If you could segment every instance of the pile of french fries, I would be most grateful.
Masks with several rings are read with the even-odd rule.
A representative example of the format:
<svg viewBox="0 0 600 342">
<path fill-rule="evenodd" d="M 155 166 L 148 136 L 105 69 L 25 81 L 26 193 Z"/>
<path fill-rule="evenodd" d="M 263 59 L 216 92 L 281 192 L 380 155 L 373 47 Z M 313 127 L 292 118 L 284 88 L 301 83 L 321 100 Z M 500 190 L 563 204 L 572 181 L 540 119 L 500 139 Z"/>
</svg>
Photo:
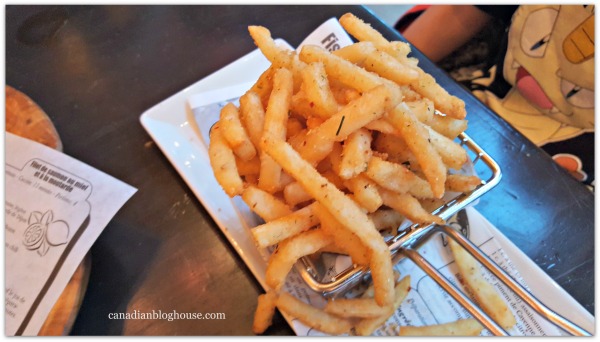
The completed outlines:
<svg viewBox="0 0 600 342">
<path fill-rule="evenodd" d="M 259 248 L 278 246 L 269 259 L 266 274 L 267 292 L 259 297 L 253 327 L 254 333 L 262 333 L 269 327 L 276 307 L 324 333 L 369 335 L 393 314 L 410 289 L 408 275 L 398 281 L 393 271 L 390 252 L 380 232 L 388 227 L 396 228 L 406 218 L 415 223 L 443 223 L 440 218 L 430 213 L 441 204 L 445 191 L 469 192 L 482 183 L 479 177 L 448 173 L 450 169 L 459 170 L 468 159 L 466 151 L 453 140 L 466 129 L 464 102 L 449 94 L 408 55 L 410 48 L 406 43 L 386 40 L 381 34 L 352 14 L 340 17 L 340 24 L 359 42 L 332 52 L 316 46 L 306 46 L 298 53 L 277 46 L 266 27 L 249 26 L 250 36 L 272 65 L 241 98 L 239 108 L 230 103 L 223 108 L 219 120 L 210 131 L 209 158 L 216 178 L 229 197 L 239 196 L 265 223 L 253 228 L 252 234 Z M 324 251 L 349 255 L 354 263 L 370 267 L 374 286 L 361 298 L 331 300 L 324 309 L 313 307 L 282 291 L 288 273 L 299 258 Z"/>
</svg>

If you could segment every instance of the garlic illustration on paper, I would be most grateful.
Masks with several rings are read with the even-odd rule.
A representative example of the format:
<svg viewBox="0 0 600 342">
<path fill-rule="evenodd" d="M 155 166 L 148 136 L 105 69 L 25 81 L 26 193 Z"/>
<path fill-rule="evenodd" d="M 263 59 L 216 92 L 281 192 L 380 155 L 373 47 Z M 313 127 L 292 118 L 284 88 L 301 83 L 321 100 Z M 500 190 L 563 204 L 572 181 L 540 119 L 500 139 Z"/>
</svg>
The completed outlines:
<svg viewBox="0 0 600 342">
<path fill-rule="evenodd" d="M 28 226 L 23 235 L 23 245 L 29 250 L 37 250 L 37 252 L 40 256 L 44 256 L 48 251 L 51 246 L 57 246 L 65 244 L 68 242 L 69 234 L 69 226 L 65 221 L 61 220 L 53 221 L 54 216 L 52 210 L 48 210 L 43 215 L 41 212 L 35 211 L 30 214 L 28 221 Z"/>
</svg>

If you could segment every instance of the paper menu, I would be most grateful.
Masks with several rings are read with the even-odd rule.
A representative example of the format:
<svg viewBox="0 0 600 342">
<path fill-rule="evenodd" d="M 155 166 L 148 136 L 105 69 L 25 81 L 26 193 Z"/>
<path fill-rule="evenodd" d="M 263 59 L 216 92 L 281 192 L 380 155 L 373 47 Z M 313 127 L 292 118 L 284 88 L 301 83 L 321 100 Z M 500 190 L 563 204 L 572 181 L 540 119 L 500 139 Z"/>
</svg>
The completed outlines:
<svg viewBox="0 0 600 342">
<path fill-rule="evenodd" d="M 37 335 L 49 312 L 85 255 L 104 228 L 126 201 L 135 193 L 136 189 L 77 160 L 43 145 L 6 132 L 5 140 L 5 335 Z"/>
</svg>

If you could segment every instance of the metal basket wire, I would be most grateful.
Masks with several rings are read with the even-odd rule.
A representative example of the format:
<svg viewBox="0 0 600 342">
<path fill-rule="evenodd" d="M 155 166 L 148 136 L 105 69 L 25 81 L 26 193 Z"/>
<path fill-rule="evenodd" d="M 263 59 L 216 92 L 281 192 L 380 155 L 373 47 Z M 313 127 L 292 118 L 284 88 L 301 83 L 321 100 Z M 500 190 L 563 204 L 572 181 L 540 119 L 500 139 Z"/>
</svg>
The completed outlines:
<svg viewBox="0 0 600 342">
<path fill-rule="evenodd" d="M 492 333 L 496 335 L 509 335 L 506 331 L 495 322 L 423 258 L 417 251 L 417 247 L 424 243 L 436 232 L 442 232 L 456 241 L 480 262 L 486 268 L 520 297 L 538 313 L 564 330 L 574 335 L 590 335 L 588 332 L 549 309 L 541 303 L 466 238 L 449 226 L 432 224 L 425 226 L 413 224 L 405 228 L 399 227 L 396 234 L 386 239 L 395 264 L 403 258 L 407 257 L 421 268 L 485 327 Z M 459 211 L 475 201 L 484 194 L 497 185 L 501 178 L 501 171 L 497 163 L 466 134 L 462 132 L 457 138 L 461 146 L 465 148 L 478 175 L 482 180 L 481 184 L 470 192 L 458 194 L 448 199 L 443 205 L 431 212 L 446 221 Z M 295 266 L 305 282 L 310 288 L 326 297 L 332 298 L 341 296 L 359 284 L 365 282 L 371 276 L 368 268 L 364 266 L 354 265 L 335 275 L 327 281 L 323 281 L 324 277 L 319 260 L 312 257 L 302 257 Z"/>
</svg>

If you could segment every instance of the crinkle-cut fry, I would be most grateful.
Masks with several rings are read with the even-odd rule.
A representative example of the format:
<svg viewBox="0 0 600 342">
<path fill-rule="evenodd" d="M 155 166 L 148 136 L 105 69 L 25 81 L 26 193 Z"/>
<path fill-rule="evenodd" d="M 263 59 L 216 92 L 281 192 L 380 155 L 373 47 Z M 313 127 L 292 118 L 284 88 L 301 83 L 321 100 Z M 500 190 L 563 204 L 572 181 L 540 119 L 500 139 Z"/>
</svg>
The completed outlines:
<svg viewBox="0 0 600 342">
<path fill-rule="evenodd" d="M 300 59 L 306 63 L 321 61 L 324 65 L 328 76 L 337 80 L 347 86 L 355 89 L 363 93 L 368 91 L 379 85 L 384 85 L 390 92 L 390 101 L 386 110 L 392 108 L 403 99 L 402 89 L 397 84 L 378 75 L 376 73 L 370 72 L 340 57 L 334 55 L 319 46 L 307 45 L 302 48 L 300 55 Z"/>
<path fill-rule="evenodd" d="M 229 103 L 222 108 L 219 121 L 221 126 L 223 135 L 236 155 L 244 161 L 249 161 L 256 156 L 257 152 L 241 122 L 238 109 L 233 103 Z"/>
<path fill-rule="evenodd" d="M 271 290 L 266 293 L 259 295 L 258 299 L 257 308 L 256 307 L 252 328 L 253 334 L 263 334 L 272 323 L 272 319 L 274 315 L 277 301 L 277 294 Z"/>
<path fill-rule="evenodd" d="M 211 166 L 214 171 L 214 174 L 216 179 L 228 196 L 233 197 L 242 193 L 243 189 L 243 182 L 237 170 L 235 155 L 222 134 L 222 129 L 219 123 L 216 123 L 209 132 L 210 140 L 208 152 Z"/>
<path fill-rule="evenodd" d="M 365 175 L 375 182 L 381 187 L 395 192 L 402 193 L 409 191 L 417 176 L 411 171 L 403 165 L 387 161 L 377 156 L 372 156 L 369 162 Z"/>
<path fill-rule="evenodd" d="M 433 194 L 436 198 L 441 198 L 445 191 L 444 185 L 446 177 L 447 170 L 439 154 L 430 141 L 429 132 L 422 123 L 418 121 L 410 109 L 403 103 L 402 103 L 388 113 L 387 120 L 399 131 L 409 148 L 415 156 L 427 180 L 431 186 Z"/>
<path fill-rule="evenodd" d="M 419 78 L 411 84 L 413 89 L 422 96 L 431 99 L 434 103 L 436 108 L 447 115 L 459 119 L 464 119 L 466 115 L 466 111 L 464 101 L 450 94 L 443 88 L 439 85 L 433 77 L 422 70 L 423 69 L 418 68 L 419 74 Z"/>
<path fill-rule="evenodd" d="M 361 97 L 345 106 L 341 110 L 314 129 L 310 130 L 306 136 L 305 142 L 299 146 L 298 150 L 302 157 L 310 163 L 315 165 L 329 155 L 333 147 L 333 141 L 342 141 L 346 139 L 348 135 L 361 128 L 370 122 L 384 116 L 386 106 L 389 100 L 389 91 L 383 86 L 378 86 L 364 93 Z"/>
<path fill-rule="evenodd" d="M 358 236 L 365 245 L 371 250 L 372 256 L 370 265 L 374 282 L 377 288 L 376 297 L 378 304 L 383 305 L 389 304 L 393 299 L 393 289 L 391 255 L 387 245 L 372 223 L 358 205 L 339 190 L 296 152 L 289 144 L 267 137 L 264 146 L 266 152 L 282 166 L 284 170 L 297 180 L 312 197 L 326 207 L 329 212 L 344 226 Z"/>
<path fill-rule="evenodd" d="M 320 229 L 312 229 L 298 234 L 281 242 L 271 256 L 268 262 L 265 277 L 267 285 L 276 292 L 279 293 L 285 282 L 286 278 L 296 261 L 302 257 L 312 254 L 324 247 L 333 242 L 332 238 Z"/>
<path fill-rule="evenodd" d="M 242 198 L 249 208 L 267 222 L 271 221 L 284 216 L 291 214 L 292 210 L 286 204 L 271 194 L 254 186 L 248 186 L 242 193 Z"/>
<path fill-rule="evenodd" d="M 464 119 L 456 119 L 449 116 L 435 114 L 427 121 L 422 121 L 425 123 L 437 132 L 450 139 L 455 139 L 458 135 L 466 130 L 468 125 L 468 121 Z"/>
<path fill-rule="evenodd" d="M 468 155 L 465 149 L 460 146 L 459 144 L 437 132 L 427 125 L 423 126 L 428 130 L 431 143 L 440 156 L 444 164 L 449 168 L 457 170 L 461 169 L 464 164 L 468 161 Z"/>
<path fill-rule="evenodd" d="M 270 96 L 272 89 L 272 79 L 275 68 L 271 65 L 269 68 L 262 73 L 255 84 L 251 88 L 248 92 L 253 92 L 259 96 L 262 105 L 264 108 L 268 104 L 268 100 Z"/>
<path fill-rule="evenodd" d="M 371 334 L 388 320 L 398 308 L 407 296 L 411 288 L 410 285 L 410 275 L 406 275 L 399 283 L 395 285 L 394 292 L 394 299 L 393 304 L 385 308 L 386 312 L 382 315 L 374 318 L 365 318 L 360 320 L 354 327 L 358 336 L 367 336 Z"/>
<path fill-rule="evenodd" d="M 285 200 L 287 204 L 293 207 L 300 203 L 308 201 L 313 199 L 311 195 L 306 192 L 302 186 L 298 183 L 294 181 L 284 187 L 283 191 L 283 195 Z"/>
<path fill-rule="evenodd" d="M 505 300 L 501 297 L 492 284 L 483 277 L 481 266 L 473 256 L 455 241 L 450 238 L 448 242 L 454 256 L 457 267 L 462 278 L 462 283 L 469 291 L 467 291 L 477 304 L 496 322 L 505 329 L 509 329 L 516 324 L 516 320 Z"/>
<path fill-rule="evenodd" d="M 283 312 L 291 316 L 296 318 L 308 326 L 327 334 L 338 335 L 349 333 L 352 327 L 352 321 L 329 314 L 320 309 L 314 307 L 298 299 L 287 293 L 281 293 L 278 298 L 277 303 L 277 307 Z"/>
<path fill-rule="evenodd" d="M 369 219 L 374 223 L 375 227 L 379 230 L 384 230 L 389 228 L 393 229 L 397 229 L 404 220 L 405 218 L 402 214 L 390 209 L 380 209 L 376 211 L 369 214 Z"/>
<path fill-rule="evenodd" d="M 265 114 L 264 123 L 263 135 L 269 134 L 280 140 L 285 141 L 289 106 L 293 89 L 292 79 L 292 75 L 290 71 L 284 68 L 276 69 L 273 79 L 273 88 Z M 259 187 L 268 192 L 273 193 L 281 189 L 281 167 L 272 161 L 267 157 L 261 155 L 261 171 L 259 177 Z"/>
<path fill-rule="evenodd" d="M 476 319 L 470 318 L 466 319 L 463 319 L 447 323 L 427 326 L 399 326 L 399 336 L 479 336 L 484 328 Z"/>
<path fill-rule="evenodd" d="M 372 213 L 376 211 L 383 203 L 382 199 L 377 189 L 377 185 L 370 179 L 363 174 L 360 174 L 348 180 L 345 183 L 346 187 L 352 191 L 355 199 L 358 204 L 365 208 L 368 212 Z"/>
<path fill-rule="evenodd" d="M 361 42 L 366 41 L 372 42 L 378 49 L 382 49 L 400 61 L 406 60 L 407 56 L 411 51 L 410 46 L 406 43 L 398 41 L 391 43 L 376 30 L 362 20 L 351 13 L 347 13 L 340 17 L 339 21 L 343 28 L 354 37 Z"/>
<path fill-rule="evenodd" d="M 324 309 L 325 312 L 341 317 L 350 318 L 356 317 L 359 318 L 372 318 L 382 316 L 387 312 L 386 308 L 380 306 L 371 298 L 356 298 L 352 299 L 342 298 L 333 300 L 329 300 Z"/>
<path fill-rule="evenodd" d="M 354 263 L 361 265 L 369 265 L 369 251 L 358 237 L 353 233 L 348 230 L 320 204 L 318 203 L 314 203 L 314 212 L 318 217 L 321 224 L 321 229 L 332 238 L 334 244 L 350 256 Z"/>
<path fill-rule="evenodd" d="M 238 172 L 240 176 L 254 175 L 258 175 L 260 171 L 260 160 L 258 156 L 255 156 L 255 157 L 248 161 L 244 161 L 236 157 L 236 165 Z"/>
<path fill-rule="evenodd" d="M 439 217 L 431 214 L 424 209 L 416 198 L 407 193 L 398 193 L 381 188 L 380 189 L 380 194 L 383 200 L 383 204 L 397 211 L 415 223 L 434 223 L 442 224 L 445 222 Z"/>
<path fill-rule="evenodd" d="M 344 143 L 340 167 L 338 174 L 342 179 L 349 179 L 356 176 L 365 171 L 372 154 L 371 146 L 372 138 L 370 131 L 364 128 L 362 128 L 350 134 Z"/>
<path fill-rule="evenodd" d="M 325 68 L 321 62 L 315 62 L 307 65 L 301 72 L 302 80 L 304 84 L 304 90 L 306 94 L 306 98 L 310 105 L 310 106 L 314 107 L 314 111 L 320 118 L 328 118 L 338 111 L 338 105 L 331 91 Z"/>
<path fill-rule="evenodd" d="M 253 91 L 249 91 L 240 97 L 240 118 L 248 133 L 250 139 L 256 148 L 260 150 L 260 141 L 264 127 L 264 121 L 265 113 L 259 94 Z M 272 84 L 269 80 L 269 83 L 272 88 Z"/>
<path fill-rule="evenodd" d="M 251 229 L 254 239 L 257 243 L 258 247 L 263 248 L 274 245 L 286 239 L 294 236 L 315 226 L 319 223 L 319 220 L 313 209 L 314 204 L 311 204 L 290 214 L 255 227 Z"/>
<path fill-rule="evenodd" d="M 451 174 L 447 176 L 446 182 L 445 186 L 447 191 L 460 192 L 469 192 L 473 190 L 478 186 L 482 184 L 482 182 L 480 178 L 474 175 Z"/>
</svg>

